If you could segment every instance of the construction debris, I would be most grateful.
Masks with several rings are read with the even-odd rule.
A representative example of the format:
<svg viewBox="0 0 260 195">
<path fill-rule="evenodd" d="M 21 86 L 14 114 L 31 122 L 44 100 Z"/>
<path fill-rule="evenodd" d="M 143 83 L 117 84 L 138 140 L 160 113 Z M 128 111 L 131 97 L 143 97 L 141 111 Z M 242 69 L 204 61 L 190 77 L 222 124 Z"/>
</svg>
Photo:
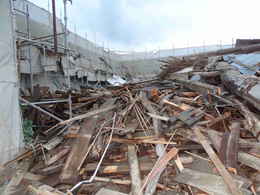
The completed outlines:
<svg viewBox="0 0 260 195">
<path fill-rule="evenodd" d="M 135 83 L 127 83 L 122 85 L 96 89 L 92 88 L 84 89 L 80 92 L 71 92 L 73 118 L 69 118 L 69 108 L 65 102 L 60 101 L 68 96 L 66 92 L 58 91 L 53 94 L 45 90 L 45 94 L 39 94 L 39 97 L 47 97 L 36 101 L 45 103 L 48 99 L 55 98 L 55 102 L 51 101 L 45 104 L 31 104 L 33 97 L 24 96 L 20 99 L 26 104 L 23 110 L 25 118 L 33 122 L 33 141 L 28 144 L 27 150 L 5 165 L 0 171 L 3 172 L 13 166 L 19 167 L 22 162 L 30 161 L 31 165 L 26 167 L 21 173 L 18 168 L 16 174 L 8 179 L 4 177 L 3 183 L 7 183 L 6 192 L 14 186 L 22 190 L 20 194 L 28 192 L 32 194 L 131 194 L 135 195 L 170 194 L 240 194 L 260 194 L 260 176 L 259 109 L 260 101 L 258 87 L 260 80 L 257 76 L 241 74 L 238 68 L 226 62 L 222 56 L 211 57 L 203 56 L 193 56 L 182 59 L 172 58 L 162 63 L 167 64 L 157 79 Z M 188 67 L 189 71 L 179 71 Z"/>
</svg>

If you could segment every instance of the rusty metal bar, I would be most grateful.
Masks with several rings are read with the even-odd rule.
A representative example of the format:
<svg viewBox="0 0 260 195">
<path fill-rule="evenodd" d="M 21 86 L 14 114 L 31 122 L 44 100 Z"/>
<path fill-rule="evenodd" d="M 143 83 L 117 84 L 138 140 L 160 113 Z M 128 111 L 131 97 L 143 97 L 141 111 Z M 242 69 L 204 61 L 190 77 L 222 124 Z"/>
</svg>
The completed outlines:
<svg viewBox="0 0 260 195">
<path fill-rule="evenodd" d="M 55 119 L 60 122 L 63 122 L 63 120 L 49 112 L 34 104 L 26 100 L 21 97 L 19 99 L 27 104 L 40 111 Z"/>
<path fill-rule="evenodd" d="M 57 42 L 57 33 L 56 18 L 56 7 L 55 0 L 52 0 L 52 5 L 53 19 L 53 29 L 54 43 L 54 51 L 56 54 L 58 49 L 57 47 L 58 43 Z"/>
</svg>

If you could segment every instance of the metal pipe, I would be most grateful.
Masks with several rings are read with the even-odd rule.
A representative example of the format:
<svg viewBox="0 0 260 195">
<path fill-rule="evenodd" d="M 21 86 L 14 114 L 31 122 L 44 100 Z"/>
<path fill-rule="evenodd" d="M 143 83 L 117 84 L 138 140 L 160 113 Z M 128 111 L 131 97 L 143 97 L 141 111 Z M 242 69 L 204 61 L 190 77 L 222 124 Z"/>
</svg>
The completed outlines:
<svg viewBox="0 0 260 195">
<path fill-rule="evenodd" d="M 55 35 L 47 35 L 43 36 L 31 39 L 34 40 L 45 39 L 49 39 L 53 37 Z M 63 35 L 65 33 L 63 32 L 59 33 L 57 33 L 57 36 Z"/>
<path fill-rule="evenodd" d="M 67 66 L 67 79 L 69 91 L 69 115 L 71 119 L 72 117 L 72 110 L 71 93 L 71 87 L 70 74 L 69 72 L 70 68 L 70 64 L 68 58 L 68 54 L 67 47 L 68 49 L 67 43 L 68 45 L 67 40 L 67 21 L 68 23 L 67 18 L 67 0 L 63 0 L 64 6 L 64 48 L 65 58 L 65 62 Z"/>
<path fill-rule="evenodd" d="M 68 100 L 66 99 L 62 100 L 58 100 L 44 101 L 40 102 L 42 101 L 38 102 L 31 102 L 31 104 L 36 105 L 51 104 L 57 103 L 61 103 L 68 102 Z M 22 105 L 29 105 L 27 103 L 23 103 Z"/>
<path fill-rule="evenodd" d="M 27 33 L 16 30 L 16 33 L 22 34 L 28 36 L 28 34 Z"/>
<path fill-rule="evenodd" d="M 45 46 L 42 46 L 43 50 L 43 58 L 44 56 L 43 65 L 45 66 L 47 63 L 46 54 L 46 50 Z M 46 72 L 46 71 L 45 70 L 45 72 Z"/>
<path fill-rule="evenodd" d="M 40 111 L 55 119 L 60 122 L 63 122 L 63 120 L 49 112 L 36 105 L 35 105 L 32 103 L 26 100 L 21 97 L 19 99 L 27 104 Z"/>
<path fill-rule="evenodd" d="M 38 41 L 26 38 L 18 36 L 17 39 L 18 39 L 30 42 L 44 45 L 53 47 L 53 44 L 51 43 Z M 71 49 L 67 49 L 67 51 L 71 51 L 76 52 L 76 51 Z M 64 47 L 58 46 L 58 48 L 62 49 L 66 49 Z"/>
<path fill-rule="evenodd" d="M 28 51 L 28 60 L 30 68 L 30 79 L 31 91 L 32 96 L 33 94 L 33 72 L 32 68 L 31 53 L 31 46 L 29 46 Z M 30 28 L 30 21 L 28 20 L 30 20 L 29 16 L 30 18 L 29 11 L 29 7 L 27 3 L 26 8 L 26 26 L 28 35 L 28 39 L 31 39 Z"/>
<path fill-rule="evenodd" d="M 24 15 L 27 15 L 27 13 L 21 10 L 14 8 L 14 12 L 15 11 Z"/>
<path fill-rule="evenodd" d="M 57 33 L 56 18 L 56 9 L 55 0 L 52 0 L 52 4 L 53 18 L 53 29 L 54 43 L 54 52 L 57 53 Z"/>
</svg>

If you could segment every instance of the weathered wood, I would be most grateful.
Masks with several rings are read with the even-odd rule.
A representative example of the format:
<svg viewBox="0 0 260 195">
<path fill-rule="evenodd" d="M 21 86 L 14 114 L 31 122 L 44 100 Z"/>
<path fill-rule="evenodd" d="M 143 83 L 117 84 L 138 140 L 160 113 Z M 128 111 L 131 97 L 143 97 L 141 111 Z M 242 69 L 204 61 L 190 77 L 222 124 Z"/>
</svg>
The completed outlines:
<svg viewBox="0 0 260 195">
<path fill-rule="evenodd" d="M 108 107 L 92 111 L 89 112 L 85 114 L 80 115 L 64 121 L 59 123 L 59 125 L 65 125 L 78 120 L 89 118 L 105 112 L 107 112 L 116 108 L 116 106 L 114 105 L 110 106 L 108 106 Z"/>
<path fill-rule="evenodd" d="M 178 149 L 174 148 L 173 147 L 170 151 L 165 154 L 160 158 L 158 160 L 152 170 L 148 175 L 146 179 L 145 180 L 144 184 L 142 188 L 143 188 L 147 185 L 146 189 L 145 190 L 145 195 L 150 195 L 154 194 L 157 184 L 160 177 L 160 176 L 165 169 L 169 161 L 173 158 L 178 154 Z M 158 177 L 159 175 L 159 178 Z"/>
<path fill-rule="evenodd" d="M 183 85 L 187 88 L 193 91 L 199 92 L 203 94 L 213 93 L 214 94 L 219 94 L 217 95 L 221 94 L 222 90 L 220 87 L 215 86 L 204 83 L 198 81 L 194 81 L 181 79 L 175 79 L 174 81 L 179 83 Z"/>
<path fill-rule="evenodd" d="M 225 132 L 222 139 L 220 151 L 220 158 L 226 167 L 233 168 L 237 168 L 237 164 L 238 156 L 237 158 L 238 152 L 238 142 L 240 134 L 240 123 L 238 122 L 233 122 L 230 128 L 230 132 L 228 131 Z"/>
<path fill-rule="evenodd" d="M 225 184 L 225 182 L 222 177 L 215 175 L 201 172 L 186 168 L 184 168 L 181 173 L 177 175 L 174 179 L 175 181 L 189 185 L 190 185 L 210 194 L 219 195 L 230 195 L 230 191 L 229 190 Z M 250 191 L 247 190 L 242 188 L 241 190 L 243 193 L 243 195 L 251 195 Z M 234 180 L 237 186 L 242 187 L 242 183 L 244 183 L 239 180 L 235 179 Z"/>
<path fill-rule="evenodd" d="M 238 69 L 233 66 L 229 64 L 224 62 L 220 62 L 215 68 L 221 70 L 221 78 L 222 82 L 227 89 L 238 96 L 242 98 L 253 105 L 256 109 L 260 110 L 260 92 L 259 94 L 260 86 L 260 79 L 257 77 L 245 75 L 242 75 Z"/>
<path fill-rule="evenodd" d="M 259 171 L 260 171 L 260 159 L 252 155 L 248 154 L 244 152 L 239 152 L 238 155 L 238 160 L 242 163 L 246 165 Z"/>
<path fill-rule="evenodd" d="M 32 181 L 40 181 L 46 178 L 46 176 L 33 174 L 33 173 L 28 172 L 24 175 L 24 179 Z"/>
<path fill-rule="evenodd" d="M 42 169 L 35 171 L 39 174 L 46 176 L 51 175 L 55 173 L 57 173 L 61 171 L 63 167 L 63 164 L 59 164 L 57 165 L 52 165 L 43 169 Z"/>
<path fill-rule="evenodd" d="M 104 188 L 100 189 L 96 194 L 97 195 L 127 195 L 127 194 L 119 192 Z"/>
<path fill-rule="evenodd" d="M 158 183 L 160 176 L 162 172 L 161 172 L 154 176 L 154 177 L 152 182 L 150 182 L 148 187 L 146 188 L 145 195 L 152 194 L 155 192 L 156 188 L 156 184 Z M 152 106 L 151 102 L 149 101 L 144 93 L 140 94 L 142 95 L 141 100 L 144 107 L 151 113 L 156 115 L 157 113 L 155 109 Z M 153 121 L 153 125 L 154 131 L 156 136 L 159 136 L 160 132 L 159 131 L 161 125 L 161 121 L 155 118 L 153 118 L 152 121 Z M 156 144 L 156 154 L 158 155 L 159 159 L 164 155 L 164 146 L 161 144 Z"/>
<path fill-rule="evenodd" d="M 245 165 L 255 169 L 258 170 L 260 170 L 260 159 L 254 156 L 244 152 L 240 151 L 238 153 L 238 161 Z M 216 150 L 218 151 L 220 150 L 221 142 L 221 136 L 215 131 L 212 130 L 208 131 L 209 136 L 212 143 Z M 242 140 L 241 138 L 240 140 Z"/>
<path fill-rule="evenodd" d="M 260 121 L 247 107 L 243 105 L 240 101 L 236 100 L 235 102 L 239 105 L 241 112 L 244 116 L 246 120 L 247 124 L 247 130 L 249 130 L 258 140 L 259 142 L 260 140 Z"/>
<path fill-rule="evenodd" d="M 63 149 L 59 152 L 53 156 L 49 159 L 47 160 L 46 165 L 48 166 L 54 163 L 66 155 L 70 150 L 70 148 L 65 148 Z"/>
<path fill-rule="evenodd" d="M 140 139 L 127 139 L 123 138 L 113 137 L 112 140 L 112 142 L 114 142 L 128 144 L 143 144 L 147 143 L 152 144 L 162 144 L 167 145 L 165 144 L 173 145 L 177 145 L 177 143 L 176 142 L 172 142 L 164 139 L 165 138 L 156 138 Z"/>
<path fill-rule="evenodd" d="M 27 194 L 30 195 L 65 195 L 65 194 L 59 191 L 54 189 L 49 186 L 44 185 L 44 186 L 39 187 L 41 188 L 35 188 L 34 186 L 30 185 L 27 188 Z"/>
<path fill-rule="evenodd" d="M 130 170 L 129 165 L 128 163 L 123 162 L 121 163 L 106 164 L 100 167 L 99 172 L 101 174 L 112 174 L 129 173 Z M 153 168 L 156 161 L 154 158 L 152 158 L 148 160 L 144 159 L 140 159 L 139 162 L 139 168 L 141 172 L 145 172 L 149 171 Z M 97 166 L 97 163 L 89 163 L 83 168 L 84 172 L 91 172 L 95 170 Z M 193 162 L 193 158 L 189 157 L 184 157 L 180 156 L 180 161 L 185 165 L 189 164 Z"/>
<path fill-rule="evenodd" d="M 32 149 L 30 149 L 24 152 L 13 159 L 7 162 L 3 165 L 4 167 L 9 165 L 11 164 L 27 158 L 32 156 L 33 154 L 41 149 L 41 146 L 40 145 L 36 145 L 34 148 L 34 150 Z"/>
<path fill-rule="evenodd" d="M 210 136 L 205 135 L 207 136 L 206 138 L 209 143 L 213 144 L 213 145 L 218 152 L 220 149 L 221 142 L 221 138 L 223 135 L 223 133 L 213 130 L 209 128 L 206 128 L 206 130 L 209 135 Z M 197 143 L 199 143 L 199 141 L 193 132 L 188 129 L 184 128 L 179 128 L 177 132 L 175 133 L 178 134 L 180 136 L 184 137 L 188 139 Z M 248 140 L 242 139 L 240 137 L 239 142 L 239 147 L 242 148 L 255 148 L 260 149 L 260 143 L 256 142 L 249 142 Z M 214 142 L 218 139 L 214 140 L 214 136 L 218 136 L 216 137 L 220 139 L 217 146 L 218 147 L 217 149 Z M 179 150 L 179 147 L 178 148 Z"/>
<path fill-rule="evenodd" d="M 22 162 L 17 166 L 17 170 L 14 176 L 13 176 L 8 184 L 5 189 L 3 194 L 10 195 L 8 194 L 18 193 L 19 191 L 19 189 L 18 188 L 23 179 L 27 172 L 32 161 L 31 159 L 29 160 L 25 160 Z"/>
<path fill-rule="evenodd" d="M 129 170 L 129 165 L 125 163 L 115 163 L 112 165 L 104 165 L 99 168 L 99 173 L 102 174 L 111 174 L 115 173 L 119 174 L 120 173 L 129 173 L 130 169 Z M 148 162 L 140 162 L 139 167 L 140 171 L 145 172 L 149 171 L 153 168 L 155 161 L 152 161 Z M 95 170 L 97 166 L 97 163 L 88 163 L 84 169 L 85 172 L 91 172 Z"/>
<path fill-rule="evenodd" d="M 128 154 L 128 160 L 130 169 L 131 183 L 131 189 L 132 195 L 142 195 L 142 193 L 140 193 L 142 184 L 141 181 L 141 176 L 140 172 L 138 159 L 136 150 L 135 145 L 128 145 L 128 151 L 127 156 Z M 132 137 L 130 133 L 127 137 L 130 138 Z"/>
<path fill-rule="evenodd" d="M 104 112 L 98 115 L 98 120 L 100 121 L 104 121 L 110 118 L 112 118 L 113 114 L 112 110 L 111 110 L 107 112 Z M 116 100 L 117 99 L 107 99 L 105 103 L 103 105 L 102 103 L 101 109 L 104 108 L 108 107 L 114 104 Z M 81 168 L 83 164 L 86 159 L 89 152 L 89 149 L 91 149 L 90 147 L 86 152 L 82 158 L 80 162 L 78 167 L 77 168 L 78 171 L 80 171 L 80 167 Z"/>
<path fill-rule="evenodd" d="M 112 179 L 108 177 L 95 177 L 94 179 L 95 181 L 104 182 L 117 184 L 124 185 L 131 185 L 131 180 L 123 179 Z M 169 188 L 161 184 L 157 184 L 157 188 L 164 190 L 169 190 L 172 188 Z"/>
<path fill-rule="evenodd" d="M 72 149 L 67 159 L 61 174 L 60 177 L 61 181 L 76 181 L 79 174 L 78 170 L 77 169 L 84 155 L 88 150 L 90 140 L 95 129 L 98 116 L 94 116 L 94 117 L 87 119 L 85 119 L 81 127 L 80 132 L 81 137 L 79 137 L 75 140 L 73 144 Z"/>
<path fill-rule="evenodd" d="M 229 173 L 225 168 L 225 167 L 220 160 L 212 148 L 210 144 L 205 137 L 201 132 L 199 127 L 194 127 L 194 131 L 197 137 L 207 153 L 213 162 L 220 174 L 223 178 L 229 189 L 232 194 L 237 195 L 242 195 L 242 193 L 241 191 L 237 186 L 233 179 Z"/>
</svg>

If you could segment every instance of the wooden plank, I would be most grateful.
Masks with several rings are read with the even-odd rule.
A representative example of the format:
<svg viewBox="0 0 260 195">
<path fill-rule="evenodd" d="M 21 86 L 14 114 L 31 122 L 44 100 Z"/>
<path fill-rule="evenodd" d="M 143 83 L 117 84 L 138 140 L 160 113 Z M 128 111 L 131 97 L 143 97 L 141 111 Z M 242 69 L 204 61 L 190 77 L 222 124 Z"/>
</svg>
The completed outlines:
<svg viewBox="0 0 260 195">
<path fill-rule="evenodd" d="M 93 111 L 91 111 L 85 114 L 80 115 L 64 121 L 59 123 L 59 125 L 65 125 L 78 120 L 89 118 L 97 115 L 102 113 L 110 111 L 116 108 L 116 105 L 112 105 L 110 106 L 109 106 L 105 108 L 98 109 Z"/>
<path fill-rule="evenodd" d="M 221 76 L 221 80 L 224 86 L 230 91 L 238 96 L 242 98 L 251 104 L 257 109 L 260 110 L 260 96 L 259 92 L 260 86 L 260 79 L 257 77 L 250 76 L 248 75 L 244 75 L 240 73 L 239 69 L 229 64 L 224 62 L 220 62 L 216 67 L 217 69 L 221 69 L 222 71 Z"/>
<path fill-rule="evenodd" d="M 197 188 L 209 194 L 220 195 L 230 195 L 229 189 L 227 187 L 222 177 L 216 175 L 190 169 L 186 168 L 184 168 L 181 173 L 174 177 L 174 180 L 180 183 L 186 184 Z M 250 195 L 250 191 L 247 190 L 242 188 L 243 194 Z M 243 181 L 242 183 L 240 180 L 234 179 L 237 185 L 242 186 Z"/>
<path fill-rule="evenodd" d="M 141 180 L 141 176 L 140 172 L 138 159 L 136 150 L 135 145 L 128 145 L 128 153 L 127 151 L 129 165 L 130 169 L 131 183 L 131 189 L 132 195 L 142 195 L 142 193 L 140 193 L 142 184 Z M 127 137 L 129 138 L 133 137 L 129 133 Z"/>
<path fill-rule="evenodd" d="M 13 177 L 12 177 L 10 181 L 6 187 L 3 194 L 9 195 L 17 193 L 20 193 L 18 192 L 22 190 L 20 189 L 19 188 L 19 187 L 27 172 L 29 168 L 32 161 L 32 159 L 28 160 L 25 160 L 21 162 L 21 163 L 17 165 L 17 170 Z"/>
<path fill-rule="evenodd" d="M 38 170 L 36 171 L 37 173 L 42 175 L 45 176 L 51 175 L 57 173 L 61 171 L 63 167 L 63 164 L 58 164 L 56 165 L 52 165 L 43 169 Z"/>
<path fill-rule="evenodd" d="M 260 159 L 254 156 L 244 152 L 240 151 L 238 153 L 238 161 L 243 164 L 249 167 L 253 168 L 257 170 L 260 170 Z M 220 133 L 213 130 L 209 130 L 208 133 L 210 138 L 211 138 L 213 146 L 214 146 L 217 151 L 221 150 L 220 149 L 221 143 L 221 134 L 218 134 Z M 240 139 L 241 144 L 242 143 L 247 142 L 246 140 Z"/>
<path fill-rule="evenodd" d="M 63 148 L 63 149 L 49 159 L 47 160 L 46 164 L 47 166 L 51 165 L 66 155 L 70 150 L 70 148 Z"/>
<path fill-rule="evenodd" d="M 233 122 L 230 127 L 231 132 L 229 138 L 227 145 L 227 150 L 226 154 L 227 166 L 229 167 L 236 168 L 237 170 L 238 166 L 237 162 L 238 160 L 238 148 L 239 150 L 238 142 L 240 135 L 240 123 L 238 122 Z"/>
<path fill-rule="evenodd" d="M 124 173 L 129 174 L 130 168 L 129 170 L 129 165 L 125 163 L 115 163 L 111 165 L 104 165 L 99 168 L 99 173 L 102 174 L 115 174 Z M 149 162 L 140 162 L 139 166 L 140 170 L 140 171 L 145 172 L 150 171 L 153 167 L 155 162 L 156 161 L 152 160 Z M 86 165 L 87 166 L 83 168 L 84 170 L 84 172 L 91 172 L 95 170 L 97 166 L 97 163 L 90 163 Z"/>
<path fill-rule="evenodd" d="M 96 116 L 88 119 L 85 119 L 82 125 L 80 130 L 80 134 L 81 136 L 76 139 L 73 144 L 72 149 L 67 159 L 61 174 L 60 177 L 61 181 L 65 182 L 66 181 L 76 181 L 79 174 L 79 173 L 77 169 L 85 154 L 88 150 L 90 140 L 95 129 L 98 117 Z"/>
<path fill-rule="evenodd" d="M 146 179 L 145 180 L 144 184 L 142 188 L 144 188 L 146 185 L 147 183 L 147 186 L 145 190 L 145 195 L 150 195 L 154 194 L 157 184 L 162 173 L 165 169 L 169 161 L 173 158 L 178 154 L 178 149 L 176 148 L 172 148 L 169 152 L 165 153 L 161 158 L 159 158 L 152 170 L 148 175 Z"/>
<path fill-rule="evenodd" d="M 238 104 L 239 108 L 240 106 L 240 110 L 241 114 L 243 114 L 245 118 L 247 123 L 247 127 L 246 129 L 251 132 L 252 132 L 252 134 L 256 137 L 259 142 L 260 140 L 260 120 L 256 117 L 254 113 L 249 110 L 246 106 L 239 101 L 237 100 L 234 101 Z"/>
<path fill-rule="evenodd" d="M 163 138 L 157 138 L 141 139 L 128 139 L 116 137 L 113 137 L 112 140 L 112 142 L 114 142 L 128 144 L 142 144 L 146 143 L 153 144 L 161 144 L 168 145 L 166 144 L 173 145 L 177 145 L 177 143 L 176 142 L 172 142 L 167 140 Z"/>
<path fill-rule="evenodd" d="M 29 185 L 27 188 L 27 194 L 30 195 L 65 195 L 65 194 L 57 190 L 56 190 L 49 186 L 44 185 L 37 188 L 33 187 L 35 186 Z"/>
<path fill-rule="evenodd" d="M 103 188 L 99 190 L 96 194 L 97 195 L 127 195 L 127 194 L 116 191 L 111 190 L 109 189 Z"/>
<path fill-rule="evenodd" d="M 101 121 L 106 121 L 106 120 L 111 118 L 113 117 L 113 113 L 111 109 L 110 111 L 100 113 L 98 116 L 99 124 L 100 122 Z M 101 109 L 106 108 L 111 106 L 115 103 L 116 99 L 114 98 L 115 99 L 110 98 L 109 100 L 108 98 L 104 104 L 102 104 Z M 87 151 L 82 158 L 80 162 L 78 167 L 77 168 L 78 171 L 80 171 L 80 169 L 82 166 L 87 156 L 89 151 Z"/>
<path fill-rule="evenodd" d="M 147 98 L 144 92 L 143 91 L 140 98 L 144 107 L 151 113 L 156 115 L 157 113 L 157 111 L 153 108 L 152 104 Z M 152 194 L 154 193 L 156 189 L 156 185 L 159 181 L 160 176 L 162 172 L 161 172 L 154 176 L 153 180 L 154 181 L 149 183 L 149 186 L 145 192 L 146 195 L 148 194 Z M 155 118 L 152 118 L 154 131 L 156 136 L 159 137 L 160 133 L 161 123 L 161 121 Z M 163 157 L 164 151 L 164 146 L 161 144 L 156 144 L 156 154 L 157 154 L 159 158 L 158 157 L 158 161 L 162 155 Z"/>
<path fill-rule="evenodd" d="M 193 91 L 199 92 L 203 94 L 213 93 L 214 94 L 220 95 L 222 91 L 222 89 L 220 87 L 204 83 L 198 81 L 194 81 L 181 79 L 175 79 L 174 81 L 179 83 L 183 85 L 187 88 Z"/>
<path fill-rule="evenodd" d="M 194 131 L 201 144 L 202 145 L 209 156 L 211 160 L 212 160 L 218 171 L 223 178 L 229 189 L 232 194 L 237 195 L 242 195 L 242 193 L 240 189 L 238 189 L 238 188 L 232 177 L 226 169 L 212 148 L 210 144 L 205 137 L 201 132 L 199 127 L 193 127 Z"/>
</svg>

